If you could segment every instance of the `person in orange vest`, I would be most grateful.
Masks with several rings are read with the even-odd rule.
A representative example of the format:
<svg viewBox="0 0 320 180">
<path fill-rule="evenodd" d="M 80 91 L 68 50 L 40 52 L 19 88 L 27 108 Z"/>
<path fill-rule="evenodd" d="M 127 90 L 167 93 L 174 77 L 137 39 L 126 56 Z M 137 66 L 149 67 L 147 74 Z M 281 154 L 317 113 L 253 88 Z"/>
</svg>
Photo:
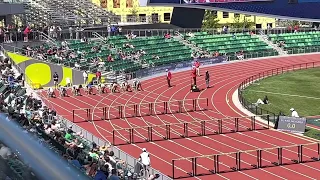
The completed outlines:
<svg viewBox="0 0 320 180">
<path fill-rule="evenodd" d="M 166 68 L 167 75 L 166 73 L 167 84 L 168 82 L 168 87 L 172 87 L 170 82 L 172 77 L 172 76 L 171 72 L 167 69 Z"/>
<path fill-rule="evenodd" d="M 194 65 L 196 69 L 196 75 L 199 76 L 200 76 L 200 62 L 196 60 L 194 64 Z"/>
<path fill-rule="evenodd" d="M 197 73 L 196 67 L 194 67 L 193 66 L 191 75 L 193 79 L 193 85 L 196 85 L 196 81 Z"/>
</svg>

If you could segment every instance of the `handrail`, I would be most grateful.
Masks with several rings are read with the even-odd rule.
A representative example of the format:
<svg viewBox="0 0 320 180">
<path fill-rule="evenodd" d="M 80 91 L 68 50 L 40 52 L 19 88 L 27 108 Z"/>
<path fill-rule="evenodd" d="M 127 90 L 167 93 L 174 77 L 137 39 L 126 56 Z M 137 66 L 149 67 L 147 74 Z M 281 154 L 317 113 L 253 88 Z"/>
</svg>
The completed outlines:
<svg viewBox="0 0 320 180">
<path fill-rule="evenodd" d="M 54 39 L 50 37 L 46 34 L 40 31 L 38 31 L 41 37 L 43 37 L 46 41 L 46 42 L 50 43 L 54 45 L 57 45 Z"/>
<path fill-rule="evenodd" d="M 104 37 L 98 33 L 97 32 L 93 32 L 92 35 L 100 40 L 100 41 L 105 42 L 106 42 L 106 41 L 105 37 Z"/>
</svg>

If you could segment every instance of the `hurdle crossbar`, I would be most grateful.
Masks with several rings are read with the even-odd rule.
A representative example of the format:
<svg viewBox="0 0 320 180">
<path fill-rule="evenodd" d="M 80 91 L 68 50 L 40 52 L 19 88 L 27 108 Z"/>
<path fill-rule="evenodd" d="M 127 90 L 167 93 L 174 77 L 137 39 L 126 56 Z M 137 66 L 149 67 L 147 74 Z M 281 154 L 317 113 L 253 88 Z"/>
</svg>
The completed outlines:
<svg viewBox="0 0 320 180">
<path fill-rule="evenodd" d="M 102 106 L 94 107 L 94 109 L 99 109 L 99 112 L 102 111 L 102 117 L 99 117 L 99 119 L 106 120 L 126 118 L 130 118 L 134 117 L 145 116 L 157 115 L 164 114 L 181 113 L 185 111 L 194 111 L 207 110 L 209 105 L 209 99 L 207 98 L 197 98 L 193 99 L 173 100 L 168 101 L 150 102 L 135 104 L 128 104 L 116 106 Z M 73 109 L 72 111 L 73 115 L 73 122 L 75 122 L 75 117 L 77 112 L 82 111 L 90 111 L 89 116 L 90 114 L 90 117 L 86 117 L 86 120 L 94 120 L 94 116 L 92 116 L 93 108 L 79 108 L 77 109 Z M 175 102 L 178 107 L 178 110 L 174 111 L 170 111 L 170 104 L 174 104 Z M 161 105 L 163 109 L 161 113 L 158 113 L 156 107 L 157 104 L 161 104 Z M 141 108 L 143 108 L 147 109 L 147 113 L 145 114 L 141 114 Z M 204 107 L 200 107 L 199 109 L 198 105 L 199 101 L 203 101 Z M 186 102 L 190 102 L 189 106 L 190 105 L 192 105 L 192 108 L 186 109 Z M 112 115 L 116 117 L 111 117 L 109 110 L 115 110 L 113 111 L 117 113 Z M 126 110 L 129 108 L 133 108 L 133 112 L 129 114 Z"/>
<path fill-rule="evenodd" d="M 242 160 L 242 158 L 241 154 L 247 153 L 252 153 L 253 156 L 255 154 L 251 152 L 255 152 L 256 156 L 256 163 L 255 168 L 260 168 L 269 167 L 267 166 L 263 166 L 262 163 L 262 152 L 267 151 L 273 150 L 277 150 L 277 162 L 270 162 L 273 164 L 279 166 L 284 165 L 282 160 L 283 158 L 283 149 L 290 148 L 297 148 L 296 152 L 297 154 L 297 158 L 298 160 L 294 162 L 297 163 L 303 163 L 307 161 L 303 161 L 303 147 L 307 146 L 316 145 L 317 149 L 318 157 L 309 157 L 315 161 L 320 161 L 320 140 L 319 142 L 315 142 L 303 144 L 297 144 L 285 146 L 280 146 L 268 148 L 259 149 L 255 149 L 242 151 L 237 151 L 225 153 L 212 154 L 208 155 L 203 155 L 197 156 L 187 157 L 172 159 L 172 170 L 173 168 L 172 177 L 173 179 L 177 179 L 175 176 L 174 170 L 178 168 L 175 167 L 177 161 L 191 161 L 192 171 L 191 173 L 187 173 L 191 176 L 197 176 L 197 165 L 195 160 L 199 159 L 204 158 L 212 159 L 214 163 L 213 170 L 209 170 L 210 172 L 215 174 L 222 173 L 224 173 L 219 171 L 219 161 L 220 163 L 219 157 L 224 156 L 231 156 L 235 155 L 235 168 L 231 168 L 236 171 L 240 171 L 244 169 L 241 168 L 241 161 L 245 161 L 246 160 Z"/>
<path fill-rule="evenodd" d="M 223 126 L 223 121 L 230 120 L 234 120 L 235 130 L 233 131 L 238 132 L 239 130 L 239 120 L 240 118 L 247 119 L 251 119 L 251 126 L 248 130 L 256 130 L 255 125 L 255 121 L 252 122 L 257 117 L 269 117 L 269 113 L 264 115 L 251 116 L 231 117 L 219 119 L 201 120 L 186 122 L 180 122 L 176 123 L 164 124 L 148 126 L 141 126 L 130 128 L 122 128 L 114 129 L 112 135 L 113 133 L 113 140 L 112 144 L 115 145 L 122 145 L 116 143 L 116 137 L 114 136 L 117 136 L 116 132 L 129 132 L 129 136 L 128 141 L 127 143 L 132 144 L 136 143 L 133 138 L 134 136 L 135 130 L 137 130 L 142 129 L 147 130 L 147 137 L 144 139 L 148 142 L 153 141 L 153 129 L 161 127 L 165 130 L 165 134 L 162 134 L 163 138 L 163 140 L 167 140 L 171 139 L 171 131 L 175 132 L 175 133 L 179 134 L 180 138 L 185 138 L 190 137 L 189 134 L 189 126 L 192 125 L 199 125 L 201 129 L 199 133 L 196 135 L 200 136 L 204 136 L 209 135 L 206 131 L 206 125 L 211 123 L 214 122 L 218 122 L 218 130 L 213 133 L 218 134 L 222 134 Z M 182 127 L 183 125 L 183 133 L 179 132 L 174 129 L 170 128 L 173 126 L 177 126 L 177 125 Z"/>
</svg>

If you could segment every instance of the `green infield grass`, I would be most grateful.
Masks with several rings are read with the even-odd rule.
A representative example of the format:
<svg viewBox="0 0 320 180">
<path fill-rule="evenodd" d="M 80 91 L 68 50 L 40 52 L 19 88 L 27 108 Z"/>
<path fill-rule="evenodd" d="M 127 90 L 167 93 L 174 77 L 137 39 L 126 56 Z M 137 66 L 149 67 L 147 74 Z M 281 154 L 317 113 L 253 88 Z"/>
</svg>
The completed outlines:
<svg viewBox="0 0 320 180">
<path fill-rule="evenodd" d="M 283 74 L 267 78 L 256 82 L 245 89 L 242 94 L 245 99 L 251 103 L 255 103 L 260 97 L 261 101 L 267 95 L 270 103 L 266 105 L 259 105 L 259 107 L 263 109 L 277 114 L 281 111 L 286 115 L 291 115 L 290 108 L 294 108 L 298 113 L 300 117 L 316 116 L 320 116 L 320 68 L 312 68 L 314 69 L 309 69 L 290 72 Z M 315 138 L 320 139 L 320 131 L 318 130 L 307 128 L 305 135 Z M 312 118 L 307 122 L 320 127 L 320 118 Z M 314 119 L 315 123 L 311 123 Z"/>
</svg>

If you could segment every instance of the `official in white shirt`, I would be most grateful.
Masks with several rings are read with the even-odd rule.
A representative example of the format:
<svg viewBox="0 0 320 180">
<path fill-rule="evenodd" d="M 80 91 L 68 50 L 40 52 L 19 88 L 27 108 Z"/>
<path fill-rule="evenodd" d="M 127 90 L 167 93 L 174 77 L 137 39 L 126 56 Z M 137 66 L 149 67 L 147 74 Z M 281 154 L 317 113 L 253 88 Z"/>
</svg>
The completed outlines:
<svg viewBox="0 0 320 180">
<path fill-rule="evenodd" d="M 143 164 L 144 168 L 145 169 L 149 168 L 147 167 L 150 166 L 151 162 L 150 163 L 150 158 L 149 154 L 146 150 L 146 148 L 143 148 L 142 151 L 144 151 L 140 154 L 139 161 Z"/>
<path fill-rule="evenodd" d="M 88 81 L 88 74 L 85 70 L 83 73 L 84 84 L 86 85 Z"/>
<path fill-rule="evenodd" d="M 292 113 L 292 115 L 290 116 L 294 117 L 299 118 L 299 116 L 297 112 L 294 108 L 291 108 L 290 110 Z"/>
</svg>

